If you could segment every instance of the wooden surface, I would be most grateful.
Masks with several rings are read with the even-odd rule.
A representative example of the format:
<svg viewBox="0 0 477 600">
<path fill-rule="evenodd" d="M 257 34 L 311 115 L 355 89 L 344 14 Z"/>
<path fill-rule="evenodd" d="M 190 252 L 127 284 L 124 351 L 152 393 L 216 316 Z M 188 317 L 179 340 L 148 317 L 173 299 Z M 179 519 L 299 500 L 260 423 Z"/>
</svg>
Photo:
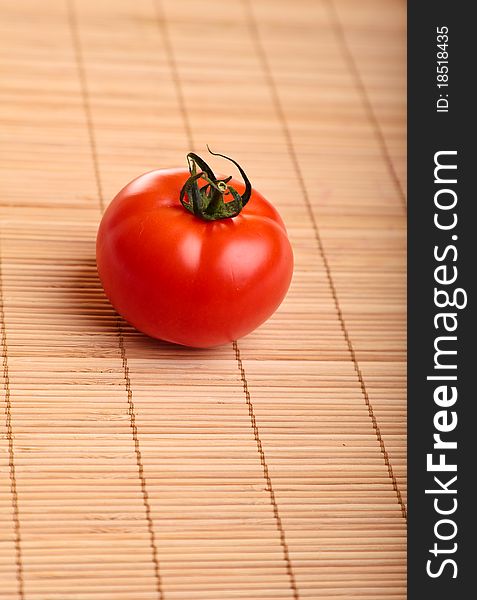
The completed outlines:
<svg viewBox="0 0 477 600">
<path fill-rule="evenodd" d="M 405 2 L 401 0 L 49 0 L 1 0 L 1 296 L 0 308 L 3 364 L 0 433 L 0 598 L 11 600 L 265 600 L 292 599 L 401 600 L 405 598 L 405 245 L 404 84 Z M 268 323 L 235 345 L 205 352 L 181 349 L 145 338 L 117 317 L 102 293 L 95 269 L 95 235 L 102 210 L 119 189 L 133 177 L 152 168 L 183 165 L 187 150 L 204 151 L 206 144 L 241 161 L 255 186 L 277 205 L 287 224 L 297 260 L 294 280 L 286 301 Z"/>
</svg>

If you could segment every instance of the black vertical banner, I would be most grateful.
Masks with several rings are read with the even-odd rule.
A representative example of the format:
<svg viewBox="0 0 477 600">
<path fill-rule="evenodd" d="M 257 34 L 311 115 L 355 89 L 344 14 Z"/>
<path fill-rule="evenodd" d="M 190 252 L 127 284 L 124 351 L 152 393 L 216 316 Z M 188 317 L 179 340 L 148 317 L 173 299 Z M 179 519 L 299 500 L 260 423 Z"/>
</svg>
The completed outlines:
<svg viewBox="0 0 477 600">
<path fill-rule="evenodd" d="M 408 362 L 408 485 L 408 599 L 415 600 L 424 598 L 457 600 L 469 597 L 477 568 L 474 564 L 475 514 L 477 510 L 474 481 L 477 439 L 476 394 L 472 379 L 477 377 L 475 282 L 477 275 L 477 226 L 474 207 L 477 203 L 473 182 L 477 180 L 477 156 L 474 139 L 476 131 L 475 106 L 473 95 L 476 56 L 473 2 L 443 1 L 424 2 L 416 0 L 408 2 L 408 194 L 409 220 L 408 269 L 409 275 Z"/>
</svg>

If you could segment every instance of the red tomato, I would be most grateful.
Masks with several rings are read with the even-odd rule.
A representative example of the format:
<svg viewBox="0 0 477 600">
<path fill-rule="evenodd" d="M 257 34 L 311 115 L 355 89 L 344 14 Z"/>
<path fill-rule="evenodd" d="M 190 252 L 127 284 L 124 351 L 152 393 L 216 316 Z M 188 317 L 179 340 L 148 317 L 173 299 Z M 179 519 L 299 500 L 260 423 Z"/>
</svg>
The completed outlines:
<svg viewBox="0 0 477 600">
<path fill-rule="evenodd" d="M 119 192 L 105 212 L 97 235 L 97 263 L 99 275 L 106 294 L 117 312 L 139 330 L 155 338 L 193 347 L 211 347 L 235 340 L 251 332 L 273 314 L 285 296 L 292 277 L 293 255 L 283 222 L 274 207 L 257 190 L 251 190 L 250 199 L 237 216 L 208 221 L 192 213 L 191 186 L 195 185 L 188 169 L 177 168 L 151 171 L 135 179 Z M 226 187 L 244 195 L 247 189 L 240 181 L 214 179 L 223 192 Z M 189 187 L 184 196 L 184 206 L 180 200 L 181 189 L 189 179 Z M 229 192 L 233 201 L 238 194 Z M 208 191 L 212 194 L 212 186 L 207 185 Z"/>
</svg>

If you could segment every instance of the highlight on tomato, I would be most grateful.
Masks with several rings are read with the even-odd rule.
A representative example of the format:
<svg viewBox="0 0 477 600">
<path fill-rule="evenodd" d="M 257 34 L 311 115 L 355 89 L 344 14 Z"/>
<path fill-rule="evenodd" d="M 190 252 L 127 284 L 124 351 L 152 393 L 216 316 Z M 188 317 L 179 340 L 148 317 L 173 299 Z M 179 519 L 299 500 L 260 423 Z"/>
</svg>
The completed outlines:
<svg viewBox="0 0 477 600">
<path fill-rule="evenodd" d="M 160 169 L 141 175 L 123 188 L 106 209 L 98 231 L 96 248 L 98 273 L 105 292 L 116 311 L 133 326 L 149 336 L 181 345 L 204 348 L 217 346 L 237 339 L 250 333 L 271 316 L 285 297 L 291 281 L 293 269 L 293 254 L 284 224 L 276 209 L 251 185 L 244 171 L 234 160 L 208 150 L 212 153 L 232 162 L 238 169 L 243 179 L 243 183 L 230 177 L 218 178 L 207 163 L 195 153 L 187 154 L 188 168 Z"/>
</svg>

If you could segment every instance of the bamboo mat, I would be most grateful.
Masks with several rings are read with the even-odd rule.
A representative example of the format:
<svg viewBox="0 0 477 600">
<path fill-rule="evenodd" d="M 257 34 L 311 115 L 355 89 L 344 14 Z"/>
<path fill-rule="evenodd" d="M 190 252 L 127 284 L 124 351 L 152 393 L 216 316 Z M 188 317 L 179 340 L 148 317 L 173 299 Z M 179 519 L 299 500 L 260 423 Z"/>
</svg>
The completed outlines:
<svg viewBox="0 0 477 600">
<path fill-rule="evenodd" d="M 0 433 L 0 598 L 11 600 L 160 600 L 295 599 L 397 600 L 405 598 L 405 331 L 404 0 L 351 0 L 2 0 L 0 34 L 2 150 L 0 311 L 3 361 Z M 206 143 L 242 163 L 254 185 L 276 204 L 287 223 L 297 266 L 289 296 L 274 317 L 256 332 L 230 346 L 208 351 L 187 350 L 147 339 L 118 318 L 103 295 L 95 270 L 95 236 L 102 209 L 128 180 L 150 169 L 184 164 L 187 150 L 204 152 Z"/>
</svg>

